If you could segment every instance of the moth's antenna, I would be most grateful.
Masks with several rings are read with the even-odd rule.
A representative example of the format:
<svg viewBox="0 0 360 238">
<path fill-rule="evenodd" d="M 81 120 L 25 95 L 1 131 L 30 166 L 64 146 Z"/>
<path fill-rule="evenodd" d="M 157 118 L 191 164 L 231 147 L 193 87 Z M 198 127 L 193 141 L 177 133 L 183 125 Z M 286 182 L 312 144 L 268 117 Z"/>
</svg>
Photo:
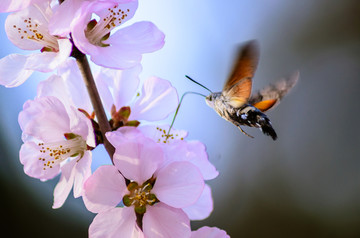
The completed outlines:
<svg viewBox="0 0 360 238">
<path fill-rule="evenodd" d="M 194 80 L 190 77 L 187 75 L 184 76 L 193 82 L 204 88 L 210 92 L 212 93 L 212 91 L 203 85 L 198 82 Z"/>
<path fill-rule="evenodd" d="M 205 97 L 206 97 L 206 96 L 200 93 L 189 91 L 187 92 L 185 92 L 182 96 L 180 100 L 179 104 L 175 112 L 174 117 L 170 126 L 168 132 L 166 136 L 166 142 L 170 135 L 170 132 L 172 128 L 177 115 L 180 107 L 185 95 L 190 94 L 194 94 L 199 95 Z"/>
</svg>

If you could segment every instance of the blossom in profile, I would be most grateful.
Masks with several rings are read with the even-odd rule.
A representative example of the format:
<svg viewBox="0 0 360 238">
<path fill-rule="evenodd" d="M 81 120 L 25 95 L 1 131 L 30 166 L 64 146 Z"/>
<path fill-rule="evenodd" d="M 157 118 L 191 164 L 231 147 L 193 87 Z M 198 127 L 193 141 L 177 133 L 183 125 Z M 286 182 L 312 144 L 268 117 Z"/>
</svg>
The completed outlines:
<svg viewBox="0 0 360 238">
<path fill-rule="evenodd" d="M 54 201 L 53 208 L 61 207 L 73 187 L 74 198 L 81 196 L 84 181 L 91 175 L 91 152 L 89 149 L 95 145 L 94 136 L 91 123 L 83 114 L 73 107 L 67 108 L 55 97 L 42 97 L 27 101 L 19 115 L 19 123 L 23 133 L 22 138 L 24 142 L 20 150 L 20 160 L 24 167 L 24 172 L 30 176 L 45 181 L 53 178 L 61 172 L 60 179 L 54 190 Z"/>
<path fill-rule="evenodd" d="M 0 60 L 0 84 L 9 87 L 15 87 L 20 85 L 35 71 L 46 72 L 50 72 L 56 69 L 69 57 L 72 49 L 72 45 L 68 38 L 60 38 L 49 34 L 48 29 L 48 22 L 52 15 L 52 10 L 48 1 L 40 4 L 33 4 L 22 10 L 11 14 L 7 18 L 5 24 L 5 30 L 10 41 L 20 49 L 34 51 L 38 50 L 39 52 L 27 55 L 11 54 L 1 59 Z"/>
<path fill-rule="evenodd" d="M 164 35 L 153 23 L 145 21 L 137 22 L 129 26 L 118 28 L 132 18 L 136 11 L 138 4 L 138 0 L 125 0 L 121 1 L 107 0 L 101 1 L 84 1 L 75 15 L 70 25 L 70 29 L 74 43 L 79 50 L 85 54 L 88 54 L 93 62 L 101 66 L 117 69 L 124 69 L 132 67 L 141 62 L 142 54 L 153 52 L 162 48 L 164 44 Z M 66 27 L 64 27 L 63 35 L 66 33 Z"/>
<path fill-rule="evenodd" d="M 225 231 L 215 227 L 210 227 L 204 226 L 195 231 L 192 231 L 191 236 L 191 238 L 230 238 L 230 237 Z"/>
<path fill-rule="evenodd" d="M 178 95 L 176 90 L 169 81 L 156 77 L 151 77 L 145 80 L 141 86 L 139 75 L 142 69 L 140 64 L 134 67 L 126 70 L 117 70 L 102 68 L 95 77 L 96 83 L 105 108 L 106 110 L 111 112 L 112 119 L 114 124 L 123 125 L 130 121 L 156 121 L 166 119 L 171 113 L 175 111 L 178 104 Z M 115 125 L 112 129 L 116 129 L 119 127 Z"/>
<path fill-rule="evenodd" d="M 98 213 L 89 228 L 89 237 L 118 237 L 121 233 L 121 237 L 191 237 L 190 220 L 182 209 L 195 203 L 200 196 L 204 187 L 204 180 L 198 168 L 190 162 L 184 161 L 178 161 L 171 163 L 164 167 L 161 166 L 165 159 L 163 151 L 159 144 L 144 136 L 135 127 L 125 127 L 120 130 L 127 130 L 125 134 L 120 131 L 106 133 L 108 139 L 114 146 L 116 150 L 114 156 L 114 165 L 106 165 L 98 168 L 90 178 L 85 182 L 83 199 L 88 210 Z M 124 204 L 119 208 L 118 203 Z"/>
</svg>

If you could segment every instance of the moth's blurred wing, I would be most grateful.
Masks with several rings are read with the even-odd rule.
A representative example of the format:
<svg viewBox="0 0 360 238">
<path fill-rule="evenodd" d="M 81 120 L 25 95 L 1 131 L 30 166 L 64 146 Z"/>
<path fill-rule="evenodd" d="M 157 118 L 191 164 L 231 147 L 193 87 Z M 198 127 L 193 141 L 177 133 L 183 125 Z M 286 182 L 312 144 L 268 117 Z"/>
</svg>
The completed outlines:
<svg viewBox="0 0 360 238">
<path fill-rule="evenodd" d="M 229 104 L 234 107 L 237 108 L 241 107 L 243 104 L 247 103 L 248 100 L 251 94 L 252 82 L 251 78 L 243 78 L 235 85 L 227 91 L 223 91 L 223 95 L 227 98 Z"/>
<path fill-rule="evenodd" d="M 281 99 L 294 87 L 297 82 L 299 78 L 299 72 L 297 71 L 291 75 L 288 79 L 282 79 L 277 82 L 276 83 L 265 88 L 257 92 L 256 94 L 252 95 L 248 102 L 250 104 L 256 107 L 263 112 L 267 111 L 275 107 L 279 104 Z"/>
<path fill-rule="evenodd" d="M 258 64 L 259 56 L 259 50 L 258 43 L 255 39 L 246 43 L 241 47 L 239 49 L 237 58 L 231 74 L 224 86 L 223 91 L 223 95 L 228 99 L 230 104 L 235 107 L 239 107 L 247 102 L 251 94 L 252 83 L 252 79 L 256 70 Z"/>
</svg>

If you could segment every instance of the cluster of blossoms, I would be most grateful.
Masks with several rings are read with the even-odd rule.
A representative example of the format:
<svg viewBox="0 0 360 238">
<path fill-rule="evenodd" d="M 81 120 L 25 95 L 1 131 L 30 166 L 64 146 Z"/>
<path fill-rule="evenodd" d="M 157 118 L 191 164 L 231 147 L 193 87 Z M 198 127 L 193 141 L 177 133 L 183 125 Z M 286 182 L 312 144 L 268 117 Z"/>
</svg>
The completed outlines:
<svg viewBox="0 0 360 238">
<path fill-rule="evenodd" d="M 186 140 L 187 131 L 171 129 L 169 125 L 162 125 L 158 123 L 174 112 L 178 105 L 178 94 L 169 81 L 156 77 L 140 80 L 142 54 L 160 50 L 164 44 L 164 35 L 152 22 L 141 21 L 125 27 L 121 26 L 133 17 L 138 6 L 138 0 L 70 0 L 60 1 L 38 0 L 4 0 L 0 7 L 0 12 L 12 12 L 6 19 L 5 27 L 9 40 L 21 49 L 32 51 L 29 55 L 10 54 L 0 60 L 0 84 L 9 87 L 19 86 L 35 71 L 55 73 L 38 85 L 36 99 L 26 101 L 19 116 L 23 144 L 20 150 L 20 160 L 27 175 L 45 181 L 60 175 L 60 179 L 54 190 L 53 208 L 61 208 L 72 189 L 74 197 L 82 197 L 87 210 L 97 214 L 89 228 L 89 237 L 167 237 L 192 238 L 211 237 L 218 238 L 229 237 L 225 232 L 217 228 L 203 227 L 196 231 L 191 231 L 190 220 L 201 220 L 207 218 L 213 210 L 213 204 L 210 187 L 204 181 L 216 178 L 218 173 L 208 159 L 205 146 L 201 142 Z M 92 150 L 103 143 L 107 149 L 110 163 L 99 167 L 92 173 Z M 99 67 L 92 76 L 86 55 Z"/>
</svg>

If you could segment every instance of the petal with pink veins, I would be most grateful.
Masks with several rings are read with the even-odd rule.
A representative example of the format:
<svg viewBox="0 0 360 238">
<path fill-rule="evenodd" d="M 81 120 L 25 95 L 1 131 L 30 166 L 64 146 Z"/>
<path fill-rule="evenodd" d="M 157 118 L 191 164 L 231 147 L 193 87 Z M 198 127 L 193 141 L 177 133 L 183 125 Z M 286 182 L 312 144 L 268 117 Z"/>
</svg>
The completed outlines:
<svg viewBox="0 0 360 238">
<path fill-rule="evenodd" d="M 169 114 L 175 111 L 178 105 L 178 97 L 176 89 L 173 87 L 169 81 L 155 77 L 151 77 L 145 81 L 143 86 L 142 91 L 139 97 L 133 105 L 131 105 L 132 111 L 129 120 L 135 119 L 138 120 L 142 120 L 153 121 L 165 119 Z"/>
<path fill-rule="evenodd" d="M 107 211 L 97 214 L 94 219 L 89 228 L 89 238 L 108 238 L 119 237 L 140 238 L 144 238 L 143 233 L 136 224 L 136 216 L 133 208 L 123 207 L 125 208 L 113 208 Z"/>
<path fill-rule="evenodd" d="M 116 168 L 115 166 L 111 165 L 105 165 L 98 168 L 86 181 L 84 185 L 83 199 L 86 207 L 90 211 L 96 213 L 102 212 L 110 209 L 114 207 L 121 202 L 123 197 L 127 190 L 124 178 L 123 177 Z"/>
<path fill-rule="evenodd" d="M 192 164 L 188 162 L 174 162 L 158 171 L 155 184 L 152 191 L 160 201 L 165 203 L 173 207 L 178 208 L 183 208 L 191 205 L 195 203 L 199 198 L 203 190 L 204 186 L 204 181 L 202 176 L 198 168 Z"/>
<path fill-rule="evenodd" d="M 160 202 L 152 206 L 147 206 L 147 210 L 143 218 L 143 232 L 147 238 L 164 238 L 162 237 L 171 238 L 185 238 L 190 237 L 191 233 L 190 227 L 190 223 L 189 219 L 184 212 L 180 209 L 174 208 Z"/>
</svg>

